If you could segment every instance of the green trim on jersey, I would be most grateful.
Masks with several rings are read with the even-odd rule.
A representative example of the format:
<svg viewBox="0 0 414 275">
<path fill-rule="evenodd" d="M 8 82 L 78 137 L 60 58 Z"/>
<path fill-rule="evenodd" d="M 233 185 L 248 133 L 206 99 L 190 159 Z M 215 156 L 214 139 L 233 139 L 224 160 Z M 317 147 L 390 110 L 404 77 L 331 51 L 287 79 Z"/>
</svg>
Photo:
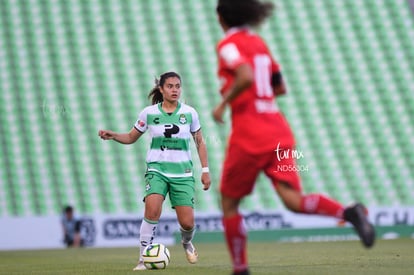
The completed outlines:
<svg viewBox="0 0 414 275">
<path fill-rule="evenodd" d="M 165 115 L 169 115 L 169 114 L 165 112 L 162 108 L 162 102 L 158 103 L 158 109 L 161 113 Z M 170 115 L 175 115 L 181 107 L 181 102 L 180 104 L 179 100 L 176 108 L 172 114 Z"/>
<path fill-rule="evenodd" d="M 165 114 L 147 114 L 147 123 L 149 126 L 169 124 L 182 124 L 180 125 L 187 124 L 191 124 L 192 122 L 192 117 L 191 113 L 182 113 L 179 115 L 173 113 L 173 114 L 169 115 L 164 113 Z"/>
<path fill-rule="evenodd" d="M 193 164 L 192 166 L 192 161 L 186 161 L 184 162 L 175 162 L 177 163 L 171 162 L 151 162 L 147 164 L 148 170 L 151 171 L 168 171 L 168 173 L 173 174 L 182 175 L 187 174 L 192 172 Z"/>
</svg>

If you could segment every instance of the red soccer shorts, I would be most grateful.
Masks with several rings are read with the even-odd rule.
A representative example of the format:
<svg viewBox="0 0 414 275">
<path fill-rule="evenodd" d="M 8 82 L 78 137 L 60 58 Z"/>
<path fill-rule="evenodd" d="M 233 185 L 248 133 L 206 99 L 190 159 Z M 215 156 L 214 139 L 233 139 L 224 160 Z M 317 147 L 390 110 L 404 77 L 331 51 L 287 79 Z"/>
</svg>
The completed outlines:
<svg viewBox="0 0 414 275">
<path fill-rule="evenodd" d="M 268 152 L 261 154 L 250 154 L 246 152 L 237 145 L 229 145 L 226 154 L 221 178 L 220 191 L 223 195 L 233 198 L 242 198 L 252 192 L 258 175 L 262 171 L 269 177 L 274 187 L 280 182 L 288 183 L 293 189 L 300 191 L 302 190 L 299 173 L 298 174 L 295 158 L 288 153 L 292 151 L 292 149 L 287 149 L 287 153 L 283 154 L 280 150 L 278 154 L 274 151 Z"/>
</svg>

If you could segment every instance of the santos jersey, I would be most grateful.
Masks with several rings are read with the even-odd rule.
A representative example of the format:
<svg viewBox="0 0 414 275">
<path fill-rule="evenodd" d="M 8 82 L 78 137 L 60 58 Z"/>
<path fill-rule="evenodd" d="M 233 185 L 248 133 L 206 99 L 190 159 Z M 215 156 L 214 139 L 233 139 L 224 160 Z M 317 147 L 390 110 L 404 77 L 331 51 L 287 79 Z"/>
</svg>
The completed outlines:
<svg viewBox="0 0 414 275">
<path fill-rule="evenodd" d="M 146 107 L 139 115 L 138 119 L 134 126 L 136 130 L 143 133 L 148 130 L 152 140 L 147 155 L 147 171 L 154 171 L 159 173 L 168 177 L 188 177 L 192 176 L 192 164 L 190 147 L 189 143 L 193 133 L 201 129 L 198 115 L 194 108 L 179 102 L 176 110 L 172 113 L 166 113 L 162 108 L 160 103 Z"/>
<path fill-rule="evenodd" d="M 273 58 L 265 43 L 259 36 L 252 32 L 247 28 L 231 28 L 223 39 L 217 44 L 218 62 L 218 75 L 221 81 L 221 93 L 225 94 L 234 83 L 235 77 L 235 71 L 239 65 L 247 64 L 254 70 L 254 83 L 231 102 L 232 130 L 229 141 L 232 144 L 236 144 L 240 146 L 246 151 L 250 153 L 262 153 L 274 150 L 279 146 L 282 148 L 291 147 L 294 143 L 293 135 L 287 122 L 279 110 L 276 104 L 271 82 L 272 74 L 278 73 L 280 69 L 278 65 Z"/>
</svg>

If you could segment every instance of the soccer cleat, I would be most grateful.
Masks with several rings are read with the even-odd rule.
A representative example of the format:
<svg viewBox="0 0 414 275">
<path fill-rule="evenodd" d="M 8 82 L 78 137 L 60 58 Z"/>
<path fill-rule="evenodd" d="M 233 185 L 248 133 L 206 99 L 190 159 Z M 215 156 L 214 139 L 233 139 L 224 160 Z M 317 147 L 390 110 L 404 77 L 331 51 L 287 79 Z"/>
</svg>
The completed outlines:
<svg viewBox="0 0 414 275">
<path fill-rule="evenodd" d="M 144 264 L 142 260 L 140 260 L 136 267 L 132 270 L 134 271 L 138 271 L 145 270 L 147 269 Z"/>
<path fill-rule="evenodd" d="M 191 242 L 190 242 L 186 244 L 182 243 L 186 256 L 186 257 L 189 263 L 194 264 L 198 261 L 198 254 L 195 248 Z"/>
<path fill-rule="evenodd" d="M 367 218 L 366 209 L 362 204 L 358 203 L 354 205 L 349 207 L 344 210 L 344 219 L 349 222 L 353 225 L 355 230 L 358 234 L 361 240 L 365 247 L 369 248 L 373 246 L 375 239 L 375 230 L 372 224 L 370 224 Z"/>
</svg>

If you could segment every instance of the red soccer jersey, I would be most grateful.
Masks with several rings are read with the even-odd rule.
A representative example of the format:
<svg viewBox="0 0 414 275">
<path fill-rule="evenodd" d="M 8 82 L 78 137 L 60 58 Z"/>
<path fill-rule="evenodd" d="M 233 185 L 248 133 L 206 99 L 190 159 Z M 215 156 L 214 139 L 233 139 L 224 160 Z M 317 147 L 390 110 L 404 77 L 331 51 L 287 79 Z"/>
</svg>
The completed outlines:
<svg viewBox="0 0 414 275">
<path fill-rule="evenodd" d="M 250 153 L 255 154 L 277 149 L 278 143 L 280 148 L 291 148 L 294 144 L 294 138 L 289 126 L 283 115 L 279 111 L 275 101 L 275 97 L 271 83 L 271 77 L 273 73 L 279 72 L 279 66 L 275 61 L 263 40 L 257 35 L 253 33 L 247 28 L 232 28 L 227 32 L 225 37 L 219 42 L 217 47 L 218 61 L 218 73 L 221 83 L 221 94 L 225 93 L 233 83 L 235 79 L 235 69 L 242 64 L 248 64 L 253 68 L 255 79 L 252 85 L 231 102 L 232 129 L 229 142 L 232 144 L 237 144 Z"/>
</svg>

